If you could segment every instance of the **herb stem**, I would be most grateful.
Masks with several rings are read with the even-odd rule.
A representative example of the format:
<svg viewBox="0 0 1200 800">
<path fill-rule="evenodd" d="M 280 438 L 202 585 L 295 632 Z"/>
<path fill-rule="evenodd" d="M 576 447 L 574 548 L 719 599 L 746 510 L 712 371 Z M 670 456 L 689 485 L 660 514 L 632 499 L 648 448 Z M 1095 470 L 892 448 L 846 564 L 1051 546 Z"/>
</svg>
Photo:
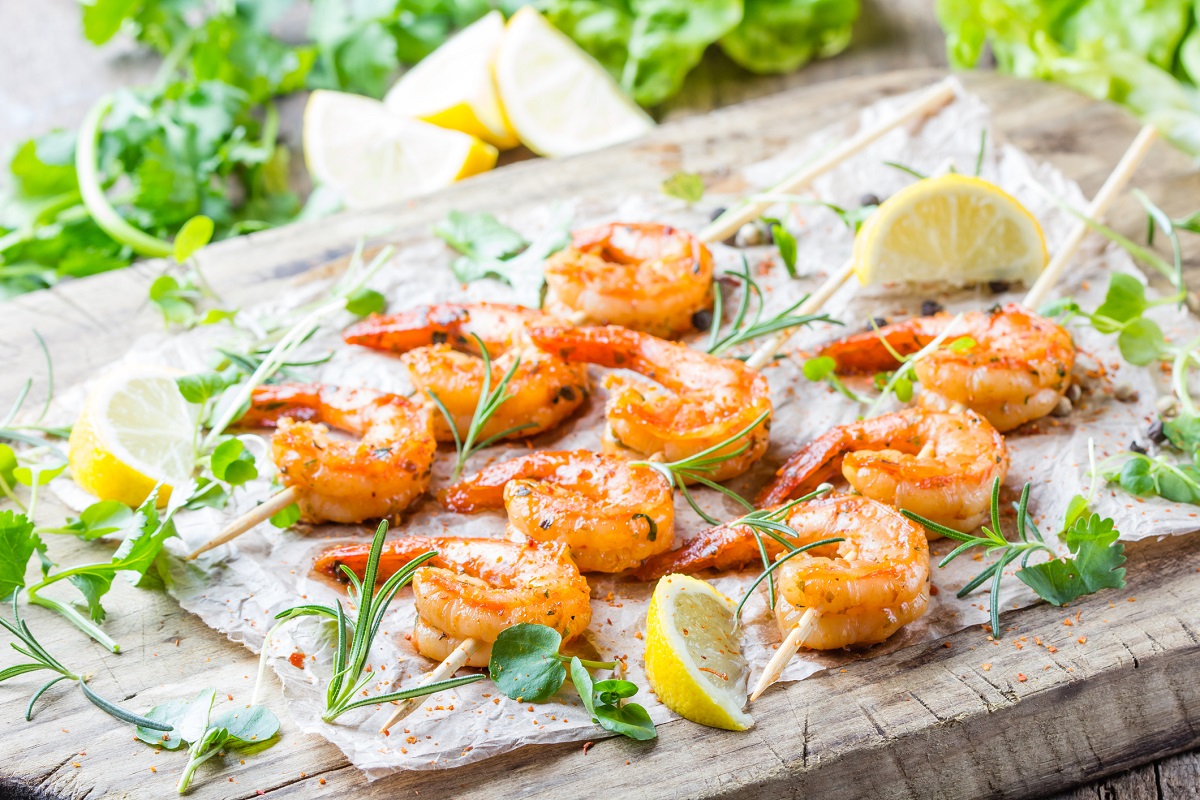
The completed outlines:
<svg viewBox="0 0 1200 800">
<path fill-rule="evenodd" d="M 102 230 L 118 242 L 128 246 L 140 255 L 150 257 L 166 257 L 172 253 L 172 247 L 170 243 L 139 230 L 126 221 L 111 204 L 106 196 L 99 174 L 98 159 L 98 144 L 102 122 L 112 108 L 113 100 L 112 95 L 106 95 L 99 100 L 88 113 L 80 129 L 76 146 L 76 169 L 81 199 L 91 217 Z"/>
<path fill-rule="evenodd" d="M 55 612 L 59 614 L 78 629 L 116 655 L 121 652 L 121 646 L 90 620 L 81 614 L 68 604 L 46 597 L 37 595 L 36 589 L 43 587 L 49 581 L 27 589 L 28 602 Z M 52 579 L 57 580 L 57 573 Z"/>
</svg>

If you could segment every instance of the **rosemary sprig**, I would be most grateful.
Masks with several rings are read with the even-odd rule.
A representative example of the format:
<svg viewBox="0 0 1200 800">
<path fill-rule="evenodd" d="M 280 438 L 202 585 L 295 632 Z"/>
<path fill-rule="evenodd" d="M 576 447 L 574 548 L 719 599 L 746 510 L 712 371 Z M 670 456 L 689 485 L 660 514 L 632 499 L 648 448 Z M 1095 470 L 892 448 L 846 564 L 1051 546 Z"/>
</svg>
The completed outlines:
<svg viewBox="0 0 1200 800">
<path fill-rule="evenodd" d="M 466 463 L 473 455 L 515 432 L 536 426 L 532 421 L 508 428 L 481 441 L 477 441 L 483 429 L 499 407 L 512 397 L 508 392 L 508 387 L 520 363 L 521 357 L 517 356 L 496 387 L 492 388 L 492 361 L 486 346 L 477 334 L 471 333 L 479 347 L 484 369 L 482 390 L 465 437 L 460 437 L 453 417 L 435 392 L 429 391 L 429 395 L 445 419 L 452 433 L 456 450 L 456 461 L 451 480 L 458 480 Z"/>
<path fill-rule="evenodd" d="M 750 511 L 756 510 L 754 504 L 736 492 L 708 478 L 717 466 L 746 452 L 750 446 L 749 439 L 727 453 L 718 453 L 750 433 L 770 415 L 770 411 L 764 411 L 747 426 L 725 440 L 691 456 L 674 462 L 638 461 L 631 463 L 653 468 L 663 475 L 673 488 L 678 488 L 693 510 L 710 525 L 723 524 L 699 507 L 687 485 L 688 481 L 695 482 L 722 493 Z"/>
<path fill-rule="evenodd" d="M 706 351 L 712 355 L 720 355 L 737 346 L 779 331 L 809 325 L 815 322 L 841 323 L 825 314 L 795 314 L 796 309 L 808 299 L 807 294 L 790 306 L 767 319 L 763 319 L 765 300 L 761 288 L 751 275 L 747 260 L 743 255 L 741 272 L 736 271 L 725 273 L 743 283 L 743 291 L 731 325 L 723 336 L 720 331 L 723 308 L 723 295 L 719 283 L 714 282 L 714 302 L 713 323 Z M 752 317 L 748 314 L 752 298 L 756 307 Z"/>
<path fill-rule="evenodd" d="M 826 483 L 817 487 L 814 491 L 774 509 L 762 509 L 756 510 L 728 523 L 727 527 L 742 526 L 747 527 L 754 536 L 765 570 L 751 583 L 735 611 L 735 620 L 739 619 L 742 609 L 754 591 L 764 579 L 768 581 L 769 597 L 769 606 L 773 609 L 776 603 L 776 592 L 773 572 L 783 563 L 798 554 L 820 546 L 842 542 L 843 538 L 829 538 L 798 547 L 789 537 L 796 539 L 800 534 L 785 523 L 789 512 L 796 506 L 831 491 L 832 486 Z M 762 536 L 768 536 L 784 547 L 788 552 L 772 563 Z"/>
<path fill-rule="evenodd" d="M 121 721 L 160 731 L 171 731 L 171 726 L 128 711 L 100 696 L 88 687 L 85 676 L 74 673 L 53 656 L 39 643 L 19 613 L 18 600 L 19 592 L 14 592 L 12 599 L 13 622 L 0 617 L 0 625 L 21 642 L 9 642 L 12 649 L 31 660 L 28 662 L 14 665 L 0 671 L 0 682 L 27 673 L 44 670 L 58 674 L 39 688 L 32 696 L 26 707 L 25 716 L 27 721 L 31 720 L 35 704 L 49 688 L 60 682 L 66 680 L 75 682 L 88 700 L 106 713 Z"/>
<path fill-rule="evenodd" d="M 46 371 L 47 393 L 37 417 L 29 424 L 14 424 L 33 386 L 33 378 L 26 378 L 14 402 L 0 424 L 0 440 L 17 442 L 37 447 L 46 447 L 65 460 L 66 456 L 58 447 L 36 433 L 43 433 L 55 437 L 64 438 L 70 434 L 69 429 L 48 427 L 42 425 L 53 398 L 55 387 L 53 364 L 47 345 L 38 331 L 33 331 L 43 355 Z"/>
<path fill-rule="evenodd" d="M 289 608 L 276 616 L 277 623 L 268 634 L 260 659 L 259 684 L 263 678 L 267 646 L 270 636 L 285 622 L 303 616 L 321 616 L 335 621 L 337 635 L 332 676 L 326 690 L 326 710 L 321 717 L 330 723 L 346 712 L 362 707 L 423 696 L 481 680 L 485 676 L 477 674 L 422 685 L 406 690 L 362 697 L 365 688 L 376 675 L 365 669 L 372 642 L 378 633 L 387 610 L 398 591 L 411 580 L 418 567 L 436 555 L 436 551 L 429 551 L 413 559 L 376 588 L 379 564 L 388 523 L 383 520 L 376 531 L 362 581 L 345 565 L 339 566 L 351 584 L 350 595 L 359 608 L 353 620 L 348 617 L 339 599 L 333 607 L 311 604 Z M 259 695 L 257 684 L 253 696 Z"/>
</svg>

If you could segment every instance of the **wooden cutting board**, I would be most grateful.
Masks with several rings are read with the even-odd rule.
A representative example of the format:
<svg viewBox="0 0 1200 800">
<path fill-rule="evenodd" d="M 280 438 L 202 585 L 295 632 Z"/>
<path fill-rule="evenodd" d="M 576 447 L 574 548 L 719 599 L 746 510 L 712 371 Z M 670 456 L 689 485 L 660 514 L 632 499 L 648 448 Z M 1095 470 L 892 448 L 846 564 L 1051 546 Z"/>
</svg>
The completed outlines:
<svg viewBox="0 0 1200 800">
<path fill-rule="evenodd" d="M 1128 589 L 1103 593 L 1066 610 L 1042 606 L 1004 615 L 1005 640 L 993 644 L 976 628 L 775 689 L 752 707 L 758 725 L 742 734 L 713 731 L 681 720 L 660 727 L 656 743 L 617 740 L 528 748 L 457 770 L 400 774 L 371 784 L 321 737 L 301 734 L 286 714 L 276 686 L 266 700 L 283 720 L 283 740 L 241 765 L 229 756 L 221 770 L 200 769 L 196 798 L 286 797 L 656 797 L 873 798 L 1028 797 L 1049 793 L 1200 744 L 1200 536 L 1139 543 L 1128 547 Z M 359 237 L 405 246 L 424 237 L 449 209 L 518 209 L 557 197 L 653 192 L 664 177 L 680 169 L 702 173 L 711 186 L 734 167 L 761 159 L 882 97 L 926 86 L 942 74 L 927 69 L 825 83 L 666 125 L 641 142 L 566 161 L 517 163 L 418 201 L 252 235 L 205 250 L 202 269 L 230 305 L 252 304 L 285 286 L 336 272 Z M 256 658 L 182 611 L 167 596 L 116 585 L 106 628 L 125 648 L 111 656 L 51 614 L 31 609 L 27 619 L 48 650 L 91 675 L 98 692 L 136 710 L 209 686 L 239 702 L 249 702 Z M 33 723 L 23 722 L 24 705 L 35 683 L 21 677 L 0 687 L 0 772 L 69 797 L 168 797 L 185 760 L 181 753 L 155 752 L 61 684 L 43 697 Z M 43 375 L 33 328 L 46 337 L 60 387 L 83 380 L 161 322 L 145 295 L 160 266 L 152 264 L 80 281 L 6 303 L 0 329 L 0 398 L 8 403 L 26 377 Z M 993 108 L 996 126 L 1017 146 L 1053 164 L 1094 193 L 1138 128 L 1127 114 L 1056 87 L 987 75 L 965 75 L 964 82 Z M 1190 211 L 1200 193 L 1200 175 L 1182 155 L 1159 144 L 1134 181 L 1173 214 Z M 103 546 L 55 538 L 50 553 L 65 564 L 103 558 Z M 1137 205 L 1126 197 L 1109 219 L 1131 236 L 1143 229 Z M 1189 275 L 1198 277 L 1197 249 L 1190 249 Z"/>
</svg>

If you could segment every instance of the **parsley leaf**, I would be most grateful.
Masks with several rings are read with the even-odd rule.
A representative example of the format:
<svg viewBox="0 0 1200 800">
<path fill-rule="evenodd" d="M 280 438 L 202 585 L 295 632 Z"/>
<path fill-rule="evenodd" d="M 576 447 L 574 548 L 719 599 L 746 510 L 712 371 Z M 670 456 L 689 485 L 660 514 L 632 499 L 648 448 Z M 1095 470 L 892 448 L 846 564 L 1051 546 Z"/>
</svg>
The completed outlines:
<svg viewBox="0 0 1200 800">
<path fill-rule="evenodd" d="M 25 586 L 25 574 L 28 563 L 35 551 L 43 550 L 44 546 L 37 534 L 35 534 L 32 522 L 24 515 L 9 510 L 0 512 L 0 600 L 7 600 L 18 590 Z"/>
<path fill-rule="evenodd" d="M 1118 541 L 1119 535 L 1111 519 L 1101 519 L 1096 513 L 1084 518 L 1080 518 L 1062 535 L 1073 557 L 1053 560 L 1019 569 L 1015 575 L 1049 603 L 1058 606 L 1105 588 L 1122 588 L 1125 584 L 1125 569 L 1121 566 L 1125 561 L 1123 545 Z"/>
</svg>

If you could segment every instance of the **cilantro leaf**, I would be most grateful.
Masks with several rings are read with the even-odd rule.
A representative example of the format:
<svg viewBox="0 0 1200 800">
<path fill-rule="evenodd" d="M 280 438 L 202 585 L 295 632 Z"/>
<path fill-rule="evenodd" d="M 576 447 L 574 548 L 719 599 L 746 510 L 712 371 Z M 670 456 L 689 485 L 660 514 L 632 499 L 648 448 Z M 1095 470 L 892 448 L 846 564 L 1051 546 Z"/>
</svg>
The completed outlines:
<svg viewBox="0 0 1200 800">
<path fill-rule="evenodd" d="M 379 313 L 385 310 L 387 304 L 386 299 L 380 292 L 363 287 L 346 298 L 346 310 L 356 316 L 363 317 L 373 313 Z"/>
<path fill-rule="evenodd" d="M 128 534 L 140 529 L 142 521 L 141 516 L 124 503 L 114 500 L 104 500 L 88 506 L 77 519 L 71 520 L 61 530 L 75 535 L 87 541 L 114 534 Z"/>
<path fill-rule="evenodd" d="M 1171 444 L 1178 449 L 1189 454 L 1200 452 L 1200 416 L 1193 416 L 1185 414 L 1181 414 L 1163 421 L 1163 433 Z"/>
<path fill-rule="evenodd" d="M 1080 518 L 1065 532 L 1064 539 L 1073 557 L 1058 559 L 1023 568 L 1016 573 L 1017 577 L 1033 589 L 1040 597 L 1057 606 L 1105 588 L 1120 588 L 1125 585 L 1124 550 L 1112 520 L 1093 514 L 1089 517 Z"/>
<path fill-rule="evenodd" d="M 214 223 L 212 219 L 203 215 L 197 215 L 188 220 L 182 227 L 176 236 L 173 246 L 173 256 L 175 261 L 182 264 L 190 259 L 197 252 L 211 241 L 214 231 Z"/>
<path fill-rule="evenodd" d="M 83 595 L 88 607 L 91 618 L 94 622 L 102 622 L 107 616 L 101 600 L 111 588 L 112 582 L 119 573 L 129 573 L 135 584 L 143 580 L 155 561 L 167 539 L 176 534 L 173 522 L 169 517 L 160 520 L 156 507 L 158 493 L 156 489 L 136 511 L 143 521 L 140 528 L 122 542 L 109 561 L 72 567 L 56 575 L 51 576 L 33 589 L 34 591 L 65 576 Z"/>
<path fill-rule="evenodd" d="M 33 532 L 33 523 L 24 515 L 8 510 L 0 513 L 0 600 L 7 600 L 18 590 L 25 586 L 25 574 L 28 563 L 35 551 L 44 550 L 44 546 L 37 534 Z"/>
<path fill-rule="evenodd" d="M 233 486 L 239 486 L 258 477 L 258 472 L 254 457 L 245 447 L 244 443 L 236 438 L 230 438 L 215 447 L 210 457 L 210 466 L 215 477 Z"/>
<path fill-rule="evenodd" d="M 1153 320 L 1141 317 L 1127 324 L 1118 335 L 1118 346 L 1124 359 L 1133 365 L 1146 366 L 1160 358 L 1167 346 L 1161 329 Z"/>
<path fill-rule="evenodd" d="M 502 262 L 522 252 L 530 243 L 517 232 L 497 220 L 495 216 L 484 212 L 463 212 L 452 209 L 444 221 L 435 226 L 433 233 L 462 255 L 451 267 L 455 275 L 461 282 L 471 282 L 487 276 L 510 282 L 503 270 Z"/>
<path fill-rule="evenodd" d="M 1115 332 L 1121 324 L 1130 322 L 1140 317 L 1151 306 L 1146 299 L 1144 285 L 1132 275 L 1121 273 L 1112 273 L 1110 277 L 1105 299 L 1094 313 L 1099 331 L 1107 333 Z M 1118 326 L 1107 324 L 1110 320 Z"/>
<path fill-rule="evenodd" d="M 296 503 L 292 503 L 271 516 L 269 521 L 275 528 L 285 529 L 290 527 L 299 521 L 301 514 L 299 505 Z"/>
<path fill-rule="evenodd" d="M 661 185 L 662 194 L 682 200 L 689 204 L 696 203 L 703 198 L 705 188 L 703 180 L 700 175 L 692 173 L 677 172 L 665 179 Z"/>
<path fill-rule="evenodd" d="M 197 373 L 176 378 L 176 382 L 181 394 L 187 402 L 194 404 L 201 404 L 217 396 L 227 387 L 237 382 L 237 374 L 231 371 L 230 373 L 212 372 Z"/>
</svg>

